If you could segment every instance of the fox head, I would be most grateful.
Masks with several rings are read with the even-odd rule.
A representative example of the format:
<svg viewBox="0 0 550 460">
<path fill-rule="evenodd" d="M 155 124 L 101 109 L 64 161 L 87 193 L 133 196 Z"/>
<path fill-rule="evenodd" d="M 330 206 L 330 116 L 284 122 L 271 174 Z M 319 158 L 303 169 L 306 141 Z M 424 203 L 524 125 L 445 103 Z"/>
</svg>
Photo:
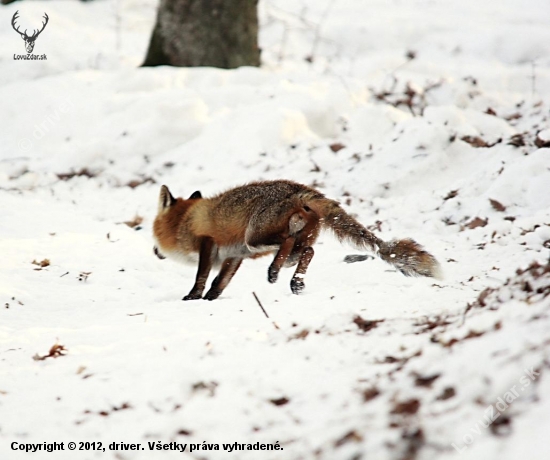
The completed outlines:
<svg viewBox="0 0 550 460">
<path fill-rule="evenodd" d="M 161 259 L 166 258 L 159 250 L 158 246 L 162 246 L 171 245 L 170 240 L 175 239 L 177 226 L 182 212 L 186 207 L 186 202 L 202 198 L 201 191 L 196 191 L 186 200 L 179 198 L 174 198 L 169 189 L 166 185 L 162 185 L 160 190 L 157 215 L 153 227 L 154 236 L 157 242 L 153 249 L 155 255 Z"/>
</svg>

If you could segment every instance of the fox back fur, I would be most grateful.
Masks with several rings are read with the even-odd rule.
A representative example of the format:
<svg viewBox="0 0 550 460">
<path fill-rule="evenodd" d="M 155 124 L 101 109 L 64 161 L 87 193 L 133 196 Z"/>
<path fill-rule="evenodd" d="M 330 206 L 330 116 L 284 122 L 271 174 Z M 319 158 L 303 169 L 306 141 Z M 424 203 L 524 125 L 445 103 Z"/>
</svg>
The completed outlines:
<svg viewBox="0 0 550 460">
<path fill-rule="evenodd" d="M 154 223 L 155 253 L 159 258 L 191 259 L 198 254 L 198 270 L 194 286 L 182 300 L 202 299 L 209 272 L 214 264 L 222 267 L 203 299 L 213 300 L 220 295 L 238 269 L 243 259 L 274 255 L 274 259 L 268 269 L 268 282 L 273 283 L 277 280 L 280 268 L 297 265 L 290 287 L 294 294 L 300 293 L 304 287 L 303 279 L 314 253 L 313 246 L 322 228 L 331 230 L 340 241 L 349 243 L 357 249 L 373 251 L 382 259 L 407 276 L 439 277 L 440 269 L 437 260 L 412 239 L 395 240 L 385 243 L 344 211 L 338 202 L 327 198 L 317 190 L 301 184 L 285 180 L 276 180 L 251 183 L 234 188 L 210 198 L 203 198 L 200 192 L 194 192 L 188 199 L 174 198 L 165 184 L 161 187 L 157 215 Z"/>
</svg>

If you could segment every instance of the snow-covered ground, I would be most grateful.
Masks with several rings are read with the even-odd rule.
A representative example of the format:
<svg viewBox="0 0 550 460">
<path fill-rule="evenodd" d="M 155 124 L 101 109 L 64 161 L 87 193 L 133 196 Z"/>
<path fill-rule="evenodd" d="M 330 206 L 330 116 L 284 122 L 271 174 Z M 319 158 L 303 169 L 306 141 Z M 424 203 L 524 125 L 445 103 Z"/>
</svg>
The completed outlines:
<svg viewBox="0 0 550 460">
<path fill-rule="evenodd" d="M 457 1 L 429 0 L 260 1 L 262 68 L 220 69 L 140 68 L 156 15 L 153 0 L 90 1 L 19 2 L 0 8 L 0 325 L 0 459 L 342 459 L 550 459 L 550 335 L 550 3 L 546 0 Z M 193 283 L 196 268 L 155 258 L 151 230 L 161 183 L 183 197 L 198 189 L 207 196 L 251 180 L 285 178 L 316 186 L 384 238 L 414 237 L 440 260 L 446 275 L 444 281 L 405 278 L 377 259 L 348 264 L 342 259 L 357 252 L 340 245 L 328 233 L 319 241 L 302 296 L 289 293 L 290 269 L 272 286 L 265 280 L 269 258 L 245 262 L 219 301 L 181 302 Z M 24 43 L 9 25 L 17 9 L 22 27 L 32 29 L 46 11 L 51 21 L 37 40 L 34 53 L 48 55 L 45 61 L 15 61 L 12 54 L 24 54 Z M 26 453 L 14 447 L 64 441 L 64 451 Z M 277 445 L 278 451 L 223 450 L 236 443 Z M 140 443 L 138 451 L 110 450 L 111 443 Z M 97 442 L 86 450 L 68 451 L 68 442 Z M 186 444 L 186 451 L 150 450 L 151 446 Z M 255 292 L 270 317 L 265 316 L 251 293 Z"/>
</svg>

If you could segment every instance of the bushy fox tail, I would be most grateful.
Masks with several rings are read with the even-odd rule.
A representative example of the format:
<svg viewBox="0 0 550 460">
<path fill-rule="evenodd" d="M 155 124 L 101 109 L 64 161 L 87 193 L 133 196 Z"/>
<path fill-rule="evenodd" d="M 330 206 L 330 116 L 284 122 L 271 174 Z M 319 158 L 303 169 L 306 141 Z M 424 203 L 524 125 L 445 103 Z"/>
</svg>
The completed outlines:
<svg viewBox="0 0 550 460">
<path fill-rule="evenodd" d="M 385 242 L 372 233 L 343 210 L 338 202 L 327 199 L 323 199 L 309 205 L 321 216 L 323 226 L 333 231 L 339 241 L 348 243 L 358 249 L 365 249 L 373 251 L 383 260 L 393 266 L 406 276 L 421 276 L 441 278 L 441 271 L 440 266 L 435 257 L 423 249 L 423 247 L 411 239 L 393 240 L 389 242 Z"/>
</svg>

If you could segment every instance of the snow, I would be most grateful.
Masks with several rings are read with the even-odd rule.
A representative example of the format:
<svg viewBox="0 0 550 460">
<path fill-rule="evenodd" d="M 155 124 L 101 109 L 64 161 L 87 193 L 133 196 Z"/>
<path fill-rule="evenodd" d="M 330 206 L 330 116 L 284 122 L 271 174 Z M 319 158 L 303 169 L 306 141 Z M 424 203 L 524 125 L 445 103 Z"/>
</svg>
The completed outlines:
<svg viewBox="0 0 550 460">
<path fill-rule="evenodd" d="M 32 28 L 46 10 L 51 22 L 37 40 L 34 53 L 47 53 L 46 61 L 14 61 L 11 53 L 24 54 L 24 42 L 8 25 L 0 30 L 3 58 L 0 62 L 0 252 L 0 459 L 339 459 L 547 459 L 550 404 L 548 319 L 550 274 L 543 270 L 549 259 L 550 233 L 550 33 L 548 0 L 484 2 L 344 0 L 322 2 L 278 0 L 260 1 L 262 68 L 223 69 L 140 68 L 154 22 L 156 2 L 149 0 L 66 2 L 56 1 L 14 3 L 1 8 L 2 25 L 19 9 L 22 27 Z M 193 284 L 196 267 L 154 257 L 152 231 L 160 185 L 167 184 L 175 195 L 187 197 L 197 189 L 206 197 L 250 180 L 286 178 L 318 187 L 385 240 L 412 237 L 441 262 L 445 279 L 405 278 L 378 259 L 346 264 L 343 258 L 357 251 L 342 246 L 328 233 L 320 238 L 300 296 L 290 293 L 291 270 L 283 270 L 276 285 L 266 283 L 268 259 L 246 260 L 219 300 L 181 302 Z M 223 451 L 222 443 L 279 443 L 283 451 Z M 28 453 L 11 449 L 12 444 L 64 442 L 65 451 Z M 102 442 L 105 451 L 68 451 L 70 442 Z M 188 444 L 186 452 L 149 450 L 148 442 Z M 488 424 L 485 417 L 500 399 L 511 401 L 494 424 Z M 140 443 L 142 451 L 110 451 L 113 442 Z M 62 356 L 33 360 L 47 355 L 54 344 L 63 345 Z M 203 442 L 219 444 L 220 451 L 203 451 Z M 264 316 L 253 291 L 270 317 Z"/>
</svg>

